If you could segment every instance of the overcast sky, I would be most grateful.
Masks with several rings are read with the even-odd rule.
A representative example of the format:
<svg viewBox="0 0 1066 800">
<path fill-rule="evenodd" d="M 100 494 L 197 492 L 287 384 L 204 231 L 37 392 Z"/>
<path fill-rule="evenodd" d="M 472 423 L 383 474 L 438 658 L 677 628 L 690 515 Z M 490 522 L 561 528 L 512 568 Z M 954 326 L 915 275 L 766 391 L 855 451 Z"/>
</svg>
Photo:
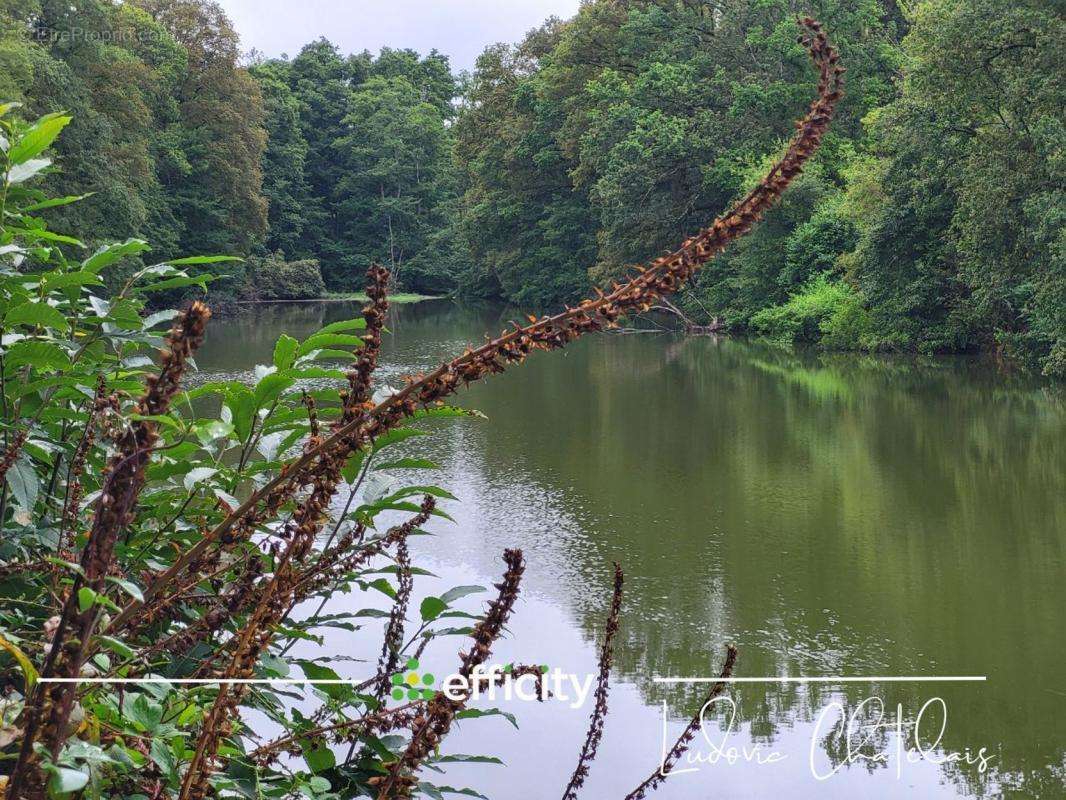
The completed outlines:
<svg viewBox="0 0 1066 800">
<path fill-rule="evenodd" d="M 321 36 L 327 37 L 346 54 L 367 49 L 375 53 L 384 45 L 399 48 L 412 48 L 424 54 L 434 48 L 451 57 L 453 71 L 472 68 L 476 58 L 487 45 L 502 41 L 515 42 L 549 16 L 571 17 L 577 10 L 580 0 L 218 0 L 234 22 L 245 51 L 255 48 L 271 56 L 297 54 L 303 45 Z"/>
</svg>

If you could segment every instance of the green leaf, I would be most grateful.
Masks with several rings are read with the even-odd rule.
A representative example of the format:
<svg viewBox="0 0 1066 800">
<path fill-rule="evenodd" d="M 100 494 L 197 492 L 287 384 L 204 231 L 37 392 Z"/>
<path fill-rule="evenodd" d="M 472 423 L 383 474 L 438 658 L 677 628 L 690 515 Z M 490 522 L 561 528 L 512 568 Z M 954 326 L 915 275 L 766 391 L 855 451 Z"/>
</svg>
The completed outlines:
<svg viewBox="0 0 1066 800">
<path fill-rule="evenodd" d="M 78 592 L 78 601 L 80 611 L 84 612 L 91 608 L 96 602 L 98 595 L 92 588 L 86 587 L 81 587 Z"/>
<path fill-rule="evenodd" d="M 18 664 L 24 680 L 24 696 L 28 697 L 38 679 L 39 675 L 33 664 L 21 649 L 0 634 L 0 647 L 10 653 Z"/>
<path fill-rule="evenodd" d="M 206 292 L 207 284 L 217 279 L 216 276 L 208 274 L 195 276 L 187 276 L 181 275 L 161 281 L 145 286 L 137 287 L 134 291 L 141 293 L 149 293 L 178 288 L 185 288 L 191 286 L 198 286 Z"/>
<path fill-rule="evenodd" d="M 35 340 L 24 340 L 15 343 L 8 351 L 5 361 L 7 366 L 14 367 L 30 365 L 38 371 L 53 370 L 61 370 L 70 366 L 70 360 L 66 352 L 56 345 L 50 342 Z"/>
<path fill-rule="evenodd" d="M 515 715 L 511 713 L 502 711 L 498 708 L 483 709 L 469 708 L 461 711 L 456 714 L 455 719 L 477 718 L 489 716 L 502 716 L 508 720 L 517 730 L 519 728 Z"/>
<path fill-rule="evenodd" d="M 91 192 L 81 195 L 52 198 L 20 208 L 19 212 L 23 214 L 71 204 L 93 196 L 94 192 Z"/>
<path fill-rule="evenodd" d="M 211 420 L 205 423 L 194 426 L 194 432 L 200 442 L 206 446 L 220 439 L 227 437 L 234 432 L 234 425 L 220 420 Z"/>
<path fill-rule="evenodd" d="M 384 578 L 378 578 L 368 584 L 369 587 L 376 589 L 380 591 L 391 599 L 396 600 L 396 593 L 390 582 Z"/>
<path fill-rule="evenodd" d="M 433 757 L 432 763 L 474 763 L 493 764 L 504 765 L 503 761 L 496 757 L 461 754 L 450 754 Z"/>
<path fill-rule="evenodd" d="M 454 794 L 477 798 L 480 800 L 489 800 L 489 798 L 482 794 L 470 788 L 456 788 L 445 785 L 439 785 L 435 788 L 443 794 Z"/>
<path fill-rule="evenodd" d="M 231 409 L 232 419 L 238 439 L 242 442 L 246 442 L 251 433 L 256 411 L 256 405 L 254 395 L 244 385 L 233 389 L 229 394 L 226 405 Z"/>
<path fill-rule="evenodd" d="M 355 330 L 363 330 L 366 326 L 366 322 L 362 317 L 357 319 L 345 320 L 328 324 L 319 330 L 315 335 L 329 334 Z"/>
<path fill-rule="evenodd" d="M 163 706 L 144 693 L 136 694 L 132 703 L 125 708 L 125 716 L 142 729 L 150 733 L 156 730 L 161 723 L 164 711 Z"/>
<path fill-rule="evenodd" d="M 322 744 L 314 746 L 309 742 L 303 742 L 303 755 L 308 768 L 312 773 L 323 772 L 333 768 L 336 764 L 336 759 L 333 753 L 328 746 Z"/>
<path fill-rule="evenodd" d="M 126 330 L 140 330 L 143 326 L 143 321 L 139 313 L 141 303 L 126 299 L 122 299 L 112 304 L 106 318 L 119 327 Z"/>
<path fill-rule="evenodd" d="M 236 256 L 214 255 L 212 256 L 192 256 L 169 260 L 165 263 L 172 266 L 195 265 L 240 261 L 244 260 Z"/>
<path fill-rule="evenodd" d="M 66 317 L 56 309 L 43 302 L 26 302 L 11 308 L 4 316 L 4 327 L 12 327 L 18 325 L 40 325 L 59 330 L 65 329 L 68 325 Z"/>
<path fill-rule="evenodd" d="M 258 408 L 266 407 L 271 403 L 284 391 L 289 388 L 295 383 L 295 379 L 287 375 L 278 373 L 271 373 L 260 379 L 255 388 L 254 393 L 255 403 Z"/>
<path fill-rule="evenodd" d="M 128 659 L 134 657 L 134 650 L 121 641 L 113 637 L 104 635 L 98 635 L 97 638 L 106 646 L 115 653 L 124 659 Z"/>
<path fill-rule="evenodd" d="M 7 175 L 7 182 L 12 185 L 18 184 L 30 179 L 52 164 L 50 159 L 44 158 L 42 159 L 32 159 L 21 164 L 11 167 Z"/>
<path fill-rule="evenodd" d="M 439 597 L 444 603 L 449 605 L 456 600 L 469 595 L 486 591 L 485 587 L 474 585 L 457 586 L 449 590 Z"/>
<path fill-rule="evenodd" d="M 453 494 L 437 486 L 425 485 L 405 487 L 391 494 L 386 498 L 388 501 L 397 500 L 414 495 L 429 495 L 440 498 L 452 500 L 458 499 Z"/>
<path fill-rule="evenodd" d="M 103 282 L 96 273 L 85 270 L 80 270 L 72 272 L 55 272 L 44 274 L 42 283 L 45 289 L 50 290 L 65 288 L 70 286 L 101 285 Z"/>
<path fill-rule="evenodd" d="M 176 782 L 178 773 L 177 772 L 178 761 L 166 740 L 161 738 L 152 738 L 150 746 L 150 755 L 152 759 L 159 767 L 170 782 Z"/>
<path fill-rule="evenodd" d="M 207 467 L 199 467 L 191 470 L 184 476 L 183 484 L 187 490 L 192 491 L 193 487 L 213 476 L 219 471 L 215 468 Z"/>
<path fill-rule="evenodd" d="M 413 428 L 397 428 L 375 439 L 373 443 L 372 452 L 376 453 L 384 449 L 389 446 L 413 437 L 426 436 L 428 432 Z"/>
<path fill-rule="evenodd" d="M 319 665 L 311 661 L 299 660 L 298 663 L 306 678 L 313 681 L 322 680 L 339 680 L 340 676 L 333 670 L 327 667 Z M 353 690 L 351 686 L 340 684 L 326 684 L 324 685 L 316 685 L 316 689 L 335 699 L 342 699 L 351 695 Z"/>
<path fill-rule="evenodd" d="M 286 370 L 292 367 L 295 360 L 297 351 L 299 347 L 299 342 L 294 338 L 283 333 L 278 339 L 275 346 L 273 358 L 273 364 L 280 370 Z"/>
<path fill-rule="evenodd" d="M 144 597 L 140 588 L 134 583 L 128 580 L 107 575 L 106 580 L 120 587 L 135 600 L 144 603 Z"/>
<path fill-rule="evenodd" d="M 11 148 L 8 153 L 9 162 L 14 165 L 21 164 L 46 150 L 67 124 L 71 121 L 72 117 L 59 114 L 50 114 L 41 118 L 29 129 L 22 136 Z"/>
<path fill-rule="evenodd" d="M 359 450 L 354 452 L 351 457 L 342 468 L 342 477 L 350 484 L 354 484 L 358 477 L 362 469 L 366 456 L 366 450 Z"/>
<path fill-rule="evenodd" d="M 297 357 L 303 357 L 316 350 L 320 350 L 340 345 L 354 348 L 362 345 L 362 339 L 353 335 L 337 333 L 319 333 L 310 337 L 301 344 L 297 351 Z"/>
<path fill-rule="evenodd" d="M 40 488 L 40 479 L 30 459 L 24 454 L 20 454 L 15 463 L 10 467 L 6 476 L 7 483 L 17 506 L 27 512 L 32 512 L 37 500 Z"/>
<path fill-rule="evenodd" d="M 82 265 L 84 269 L 96 273 L 125 257 L 139 254 L 149 249 L 147 242 L 139 239 L 129 239 L 124 242 L 107 245 L 97 250 L 94 254 L 84 261 Z"/>
<path fill-rule="evenodd" d="M 437 618 L 447 607 L 447 603 L 440 598 L 432 596 L 428 596 L 422 600 L 420 607 L 421 618 L 424 622 L 428 622 Z"/>
<path fill-rule="evenodd" d="M 66 767 L 51 766 L 49 770 L 51 774 L 48 785 L 51 792 L 58 794 L 67 794 L 79 791 L 88 784 L 89 776 L 81 771 Z"/>
</svg>

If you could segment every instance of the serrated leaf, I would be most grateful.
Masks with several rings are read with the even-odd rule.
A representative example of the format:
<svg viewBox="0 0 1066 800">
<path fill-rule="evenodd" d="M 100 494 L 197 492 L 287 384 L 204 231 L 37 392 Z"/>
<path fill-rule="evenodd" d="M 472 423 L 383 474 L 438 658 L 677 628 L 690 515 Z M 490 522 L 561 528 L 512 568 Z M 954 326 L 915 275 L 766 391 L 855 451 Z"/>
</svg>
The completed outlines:
<svg viewBox="0 0 1066 800">
<path fill-rule="evenodd" d="M 219 471 L 215 468 L 209 467 L 199 467 L 191 470 L 184 476 L 183 483 L 187 491 L 192 491 L 193 487 L 213 476 Z"/>
<path fill-rule="evenodd" d="M 272 373 L 263 377 L 257 384 L 254 391 L 255 402 L 258 408 L 266 407 L 271 403 L 283 392 L 295 383 L 295 379 L 287 375 L 278 373 Z"/>
<path fill-rule="evenodd" d="M 280 370 L 285 370 L 290 368 L 294 363 L 299 346 L 299 342 L 294 338 L 283 333 L 278 339 L 275 346 L 273 357 L 273 364 Z"/>
<path fill-rule="evenodd" d="M 6 478 L 7 483 L 17 506 L 26 512 L 31 514 L 36 503 L 40 488 L 40 479 L 29 457 L 23 452 L 9 469 Z"/>
<path fill-rule="evenodd" d="M 362 344 L 362 339 L 353 335 L 338 333 L 320 333 L 312 336 L 300 344 L 297 353 L 297 357 L 303 357 L 316 350 L 321 350 L 338 346 L 357 347 Z"/>
<path fill-rule="evenodd" d="M 11 308 L 4 316 L 4 327 L 12 327 L 16 325 L 40 325 L 59 330 L 65 329 L 68 325 L 66 317 L 56 309 L 42 302 L 26 302 Z"/>
<path fill-rule="evenodd" d="M 70 366 L 70 359 L 66 352 L 57 345 L 50 342 L 35 340 L 22 340 L 12 345 L 8 350 L 5 360 L 5 364 L 10 367 L 31 366 L 38 371 L 53 370 L 61 370 Z"/>
<path fill-rule="evenodd" d="M 35 176 L 53 163 L 49 158 L 43 158 L 41 159 L 32 159 L 20 164 L 11 167 L 7 174 L 7 180 L 9 184 L 14 185 L 24 182 Z"/>
<path fill-rule="evenodd" d="M 316 335 L 325 334 L 338 333 L 353 330 L 363 330 L 366 326 L 366 321 L 360 317 L 355 319 L 345 320 L 331 323 L 318 330 Z"/>
<path fill-rule="evenodd" d="M 149 249 L 149 245 L 144 240 L 136 239 L 129 239 L 121 243 L 115 243 L 101 247 L 94 254 L 84 261 L 82 265 L 84 269 L 96 273 L 125 257 L 139 254 Z"/>
<path fill-rule="evenodd" d="M 60 114 L 50 114 L 41 118 L 25 132 L 17 142 L 8 150 L 8 161 L 14 165 L 22 164 L 45 150 L 71 120 L 73 117 Z"/>
</svg>

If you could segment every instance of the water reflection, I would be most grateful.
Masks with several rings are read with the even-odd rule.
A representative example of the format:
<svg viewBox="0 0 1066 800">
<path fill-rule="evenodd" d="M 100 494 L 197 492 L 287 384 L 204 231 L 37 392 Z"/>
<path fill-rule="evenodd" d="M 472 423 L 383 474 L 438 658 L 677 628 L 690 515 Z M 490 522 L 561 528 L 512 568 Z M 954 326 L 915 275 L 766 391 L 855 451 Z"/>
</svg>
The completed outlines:
<svg viewBox="0 0 1066 800">
<path fill-rule="evenodd" d="M 501 548 L 522 545 L 530 563 L 527 604 L 514 625 L 515 657 L 565 662 L 570 670 L 591 669 L 606 603 L 610 561 L 621 561 L 629 575 L 615 699 L 590 796 L 617 797 L 650 771 L 658 755 L 660 704 L 665 700 L 674 729 L 699 706 L 700 687 L 656 685 L 651 677 L 712 675 L 727 641 L 741 647 L 740 675 L 988 675 L 987 684 L 788 685 L 746 686 L 737 691 L 740 741 L 797 745 L 799 763 L 819 712 L 832 699 L 855 704 L 873 694 L 914 714 L 931 695 L 943 697 L 951 713 L 942 748 L 955 751 L 988 744 L 996 755 L 988 777 L 966 763 L 909 771 L 908 782 L 925 796 L 1062 796 L 1066 747 L 1063 620 L 1066 514 L 1066 405 L 1055 387 L 997 373 L 979 361 L 892 359 L 793 352 L 724 339 L 633 335 L 596 337 L 559 354 L 534 356 L 523 368 L 473 388 L 461 399 L 491 419 L 438 425 L 441 434 L 418 443 L 446 467 L 439 480 L 463 500 L 450 510 L 459 524 L 440 527 L 421 553 L 456 583 L 487 582 L 497 571 Z M 470 309 L 443 302 L 401 307 L 393 312 L 385 356 L 388 381 L 433 365 L 507 323 L 508 315 L 495 308 Z M 204 372 L 238 374 L 268 360 L 281 331 L 299 337 L 358 310 L 342 303 L 267 307 L 217 324 L 198 361 Z M 494 797 L 542 797 L 543 790 L 516 791 L 516 775 L 562 786 L 583 732 L 586 711 L 551 717 L 536 708 L 531 729 L 499 744 L 511 768 L 506 779 L 477 770 L 456 772 Z M 883 780 L 884 768 L 866 763 L 823 785 L 785 772 L 792 797 L 894 796 L 900 785 Z M 666 797 L 705 797 L 711 788 L 761 798 L 781 781 L 764 767 L 737 765 L 707 781 L 668 781 Z M 531 766 L 530 753 L 554 754 Z M 829 740 L 828 757 L 843 757 Z"/>
</svg>

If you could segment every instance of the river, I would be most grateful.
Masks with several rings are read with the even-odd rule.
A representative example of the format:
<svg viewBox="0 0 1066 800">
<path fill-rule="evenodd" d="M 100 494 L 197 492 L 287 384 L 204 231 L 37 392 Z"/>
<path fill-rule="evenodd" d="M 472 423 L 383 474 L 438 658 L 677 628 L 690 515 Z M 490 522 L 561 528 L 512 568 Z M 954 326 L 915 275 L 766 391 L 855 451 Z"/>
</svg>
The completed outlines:
<svg viewBox="0 0 1066 800">
<path fill-rule="evenodd" d="M 410 450 L 442 464 L 432 480 L 459 497 L 445 506 L 455 523 L 437 519 L 413 546 L 416 562 L 440 577 L 418 576 L 415 592 L 432 595 L 459 583 L 489 586 L 502 572 L 502 548 L 522 547 L 528 563 L 521 601 L 493 660 L 541 663 L 581 676 L 594 672 L 615 560 L 626 570 L 626 593 L 606 731 L 582 797 L 621 798 L 659 766 L 664 733 L 670 744 L 700 705 L 706 684 L 655 680 L 715 676 L 728 642 L 740 648 L 737 677 L 857 677 L 856 682 L 737 682 L 728 693 L 737 710 L 730 726 L 726 701 L 710 711 L 693 750 L 702 760 L 682 763 L 655 798 L 1050 797 L 1066 797 L 1066 403 L 1059 387 L 999 372 L 986 361 L 960 358 L 915 359 L 799 352 L 728 339 L 643 334 L 590 336 L 562 352 L 534 355 L 525 365 L 473 387 L 458 400 L 489 418 L 434 421 L 434 435 L 418 439 Z M 489 702 L 517 715 L 520 731 L 501 717 L 464 721 L 444 751 L 497 756 L 507 765 L 454 764 L 443 782 L 477 789 L 495 800 L 538 800 L 561 795 L 582 744 L 592 701 L 577 709 L 557 698 L 541 702 Z M 388 381 L 432 366 L 508 323 L 499 309 L 433 301 L 393 308 L 380 372 Z M 269 363 L 274 341 L 281 332 L 304 338 L 322 324 L 358 315 L 355 303 L 273 305 L 215 321 L 197 362 L 205 374 L 248 375 L 257 363 Z M 883 700 L 886 725 L 902 710 L 904 727 L 854 733 L 852 751 L 832 724 L 866 698 Z M 453 670 L 460 639 L 451 637 L 427 650 L 421 667 L 442 676 Z M 321 651 L 375 659 L 378 646 L 338 631 Z M 926 703 L 917 750 L 908 728 Z M 372 665 L 353 662 L 335 667 L 362 678 Z M 337 597 L 334 608 L 359 608 L 364 596 Z M 897 680 L 930 677 L 986 677 L 984 681 Z M 458 603 L 478 610 L 483 594 Z"/>
</svg>

